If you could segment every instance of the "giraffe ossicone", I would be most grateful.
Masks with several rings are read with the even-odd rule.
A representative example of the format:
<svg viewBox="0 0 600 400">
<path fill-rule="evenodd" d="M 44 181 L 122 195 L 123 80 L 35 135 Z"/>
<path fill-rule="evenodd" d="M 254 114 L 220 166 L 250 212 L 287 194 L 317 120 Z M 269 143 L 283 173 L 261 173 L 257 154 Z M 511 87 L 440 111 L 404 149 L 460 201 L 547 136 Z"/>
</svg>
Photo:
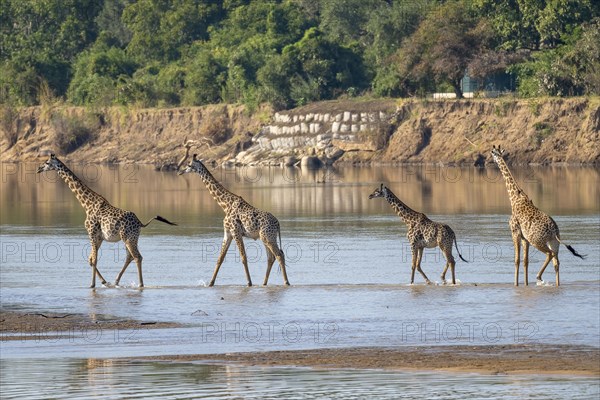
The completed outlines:
<svg viewBox="0 0 600 400">
<path fill-rule="evenodd" d="M 246 276 L 248 286 L 252 286 L 243 239 L 244 236 L 255 240 L 260 238 L 264 245 L 268 256 L 266 274 L 262 285 L 267 285 L 271 269 L 276 258 L 279 263 L 282 271 L 285 286 L 289 284 L 286 270 L 284 253 L 281 247 L 281 237 L 279 220 L 271 214 L 252 206 L 241 197 L 232 193 L 217 181 L 195 153 L 189 165 L 178 173 L 180 175 L 193 172 L 198 173 L 201 179 L 212 196 L 223 210 L 225 214 L 223 222 L 224 230 L 224 236 L 220 253 L 209 286 L 213 286 L 232 240 L 237 244 Z M 279 246 L 276 240 L 279 239 Z"/>
<path fill-rule="evenodd" d="M 415 211 L 402 202 L 391 190 L 382 184 L 368 197 L 371 199 L 380 197 L 385 199 L 408 227 L 407 236 L 411 249 L 412 254 L 411 273 L 411 279 L 410 284 L 414 283 L 415 271 L 418 271 L 429 285 L 431 282 L 421 268 L 421 264 L 424 248 L 434 248 L 439 246 L 446 260 L 446 264 L 441 276 L 442 282 L 446 282 L 445 276 L 448 269 L 450 267 L 452 278 L 452 284 L 456 284 L 455 271 L 455 261 L 452 251 L 453 243 L 462 261 L 467 262 L 460 253 L 457 246 L 455 234 L 448 225 L 432 221 L 423 213 Z"/>
<path fill-rule="evenodd" d="M 89 258 L 89 263 L 92 268 L 92 277 L 90 288 L 94 288 L 96 275 L 106 285 L 106 281 L 97 269 L 97 259 L 98 251 L 103 241 L 114 242 L 123 241 L 127 252 L 125 264 L 115 280 L 115 285 L 118 286 L 120 280 L 131 261 L 135 261 L 138 271 L 139 287 L 144 287 L 142 272 L 142 256 L 138 249 L 138 240 L 141 228 L 148 226 L 154 219 L 172 225 L 177 225 L 160 216 L 156 216 L 143 224 L 133 212 L 120 209 L 111 205 L 104 197 L 95 192 L 83 183 L 55 154 L 51 154 L 48 160 L 38 168 L 37 173 L 55 170 L 58 174 L 67 184 L 86 212 L 85 226 L 91 243 L 91 250 Z"/>
</svg>

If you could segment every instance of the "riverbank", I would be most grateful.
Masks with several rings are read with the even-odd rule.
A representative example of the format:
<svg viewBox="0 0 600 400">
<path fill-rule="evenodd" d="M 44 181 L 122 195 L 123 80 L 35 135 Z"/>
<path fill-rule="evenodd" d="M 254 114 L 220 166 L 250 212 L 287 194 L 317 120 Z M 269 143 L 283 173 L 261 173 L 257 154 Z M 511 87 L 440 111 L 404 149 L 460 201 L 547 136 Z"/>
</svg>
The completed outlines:
<svg viewBox="0 0 600 400">
<path fill-rule="evenodd" d="M 118 108 L 88 109 L 58 105 L 17 109 L 2 108 L 0 148 L 2 162 L 34 161 L 54 151 L 69 162 L 111 163 L 124 164 L 136 163 L 153 164 L 159 169 L 173 169 L 184 154 L 183 142 L 193 140 L 191 152 L 198 152 L 204 159 L 232 165 L 293 165 L 303 163 L 315 166 L 331 164 L 405 164 L 484 165 L 491 162 L 489 151 L 492 144 L 501 144 L 508 150 L 508 162 L 515 164 L 544 164 L 597 165 L 600 161 L 600 102 L 597 98 L 541 99 L 524 99 L 501 98 L 491 99 L 429 101 L 392 99 L 331 101 L 314 103 L 297 109 L 275 112 L 266 106 L 249 113 L 243 106 L 227 105 L 169 109 L 132 109 Z M 210 147 L 201 145 L 210 141 Z"/>
</svg>

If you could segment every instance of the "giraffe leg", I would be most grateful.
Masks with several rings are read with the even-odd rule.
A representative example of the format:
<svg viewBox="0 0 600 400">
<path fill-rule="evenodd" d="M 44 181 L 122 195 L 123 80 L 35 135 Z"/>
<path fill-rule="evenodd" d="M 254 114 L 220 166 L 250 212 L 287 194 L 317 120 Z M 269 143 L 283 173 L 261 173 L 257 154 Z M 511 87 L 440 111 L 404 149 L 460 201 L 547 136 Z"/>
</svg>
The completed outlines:
<svg viewBox="0 0 600 400">
<path fill-rule="evenodd" d="M 140 288 L 144 287 L 142 272 L 142 262 L 143 258 L 138 249 L 137 239 L 132 240 L 125 241 L 125 244 L 129 254 L 132 256 L 136 264 L 138 273 L 139 285 Z M 124 268 L 123 272 L 126 267 L 129 264 L 127 263 Z"/>
<path fill-rule="evenodd" d="M 446 281 L 445 276 L 447 271 L 449 267 L 449 264 L 450 263 L 446 262 L 445 267 L 441 275 L 442 284 L 443 282 L 445 285 Z"/>
<path fill-rule="evenodd" d="M 97 274 L 101 280 L 102 284 L 106 284 L 106 280 L 101 275 L 97 268 L 97 259 L 98 251 L 102 243 L 102 240 L 95 239 L 97 240 L 92 240 L 91 246 L 91 250 L 89 258 L 89 263 L 92 269 L 92 277 L 91 282 L 89 287 L 94 289 L 95 285 L 95 279 Z"/>
<path fill-rule="evenodd" d="M 447 262 L 445 270 L 443 275 L 445 276 L 446 268 L 447 270 L 448 266 L 450 267 L 452 278 L 452 284 L 454 285 L 456 284 L 455 273 L 455 260 L 452 254 L 452 250 L 451 248 L 445 252 L 444 253 Z"/>
<path fill-rule="evenodd" d="M 519 238 L 515 238 L 513 234 L 514 249 L 515 251 L 515 262 L 514 260 L 515 267 L 514 280 L 514 284 L 515 286 L 519 286 L 519 275 L 520 253 L 521 241 Z"/>
<path fill-rule="evenodd" d="M 523 251 L 523 259 L 524 279 L 524 283 L 527 287 L 528 285 L 528 268 L 529 260 L 528 256 L 529 250 L 529 242 L 523 239 L 522 241 Z"/>
<path fill-rule="evenodd" d="M 115 286 L 118 286 L 121 278 L 128 266 L 133 260 L 133 257 L 127 248 L 126 246 L 126 254 L 127 254 L 126 258 L 125 263 L 122 269 L 116 278 L 115 282 Z"/>
<path fill-rule="evenodd" d="M 455 260 L 452 254 L 452 243 L 451 241 L 449 247 L 447 246 L 440 247 L 444 256 L 446 260 L 446 264 L 441 276 L 442 282 L 444 283 L 446 282 L 445 277 L 448 268 L 450 268 L 452 276 L 452 284 L 456 284 L 455 275 Z"/>
<path fill-rule="evenodd" d="M 285 260 L 285 256 L 283 252 L 275 242 L 267 242 L 268 249 L 274 256 L 280 264 L 283 276 L 284 284 L 290 286 L 286 271 Z M 266 285 L 268 277 L 271 267 L 269 266 L 267 270 L 267 275 L 265 278 L 265 285 Z M 270 264 L 271 266 L 273 262 L 271 260 Z"/>
<path fill-rule="evenodd" d="M 214 284 L 221 265 L 223 262 L 232 240 L 232 235 L 226 230 L 225 232 L 220 254 L 215 267 L 212 278 L 209 284 L 209 287 L 212 287 Z"/>
<path fill-rule="evenodd" d="M 552 258 L 552 252 L 548 252 L 550 253 L 546 253 L 546 259 L 542 267 L 538 273 L 536 278 L 538 282 L 542 282 L 542 275 L 546 268 Z"/>
<path fill-rule="evenodd" d="M 239 234 L 235 234 L 234 238 L 238 247 L 238 248 L 243 265 L 247 280 L 248 286 L 251 287 L 252 285 L 251 277 L 249 271 L 247 262 L 247 258 L 244 245 L 242 236 Z"/>
<path fill-rule="evenodd" d="M 519 287 L 519 276 L 518 278 L 519 270 L 520 258 L 521 242 L 523 238 L 520 226 L 515 216 L 513 214 L 509 221 L 509 225 L 514 246 L 515 254 L 515 268 L 514 285 Z"/>
<path fill-rule="evenodd" d="M 559 269 L 560 263 L 558 258 L 558 254 L 554 254 L 553 261 L 555 271 L 556 279 L 556 285 L 557 287 L 560 286 L 560 282 Z"/>
<path fill-rule="evenodd" d="M 558 287 L 560 284 L 559 268 L 560 264 L 558 257 L 558 256 L 560 245 L 559 241 L 553 240 L 548 243 L 548 246 L 552 254 L 552 259 L 555 271 L 556 286 Z"/>
<path fill-rule="evenodd" d="M 268 257 L 267 264 L 266 274 L 264 279 L 263 286 L 266 286 L 268 283 L 268 281 L 272 266 L 275 260 L 275 256 L 274 255 L 271 251 L 266 243 L 265 242 L 265 246 L 266 252 Z"/>
<path fill-rule="evenodd" d="M 421 263 L 422 257 L 424 250 L 425 249 L 422 248 L 418 249 L 417 262 L 417 263 L 416 267 L 425 280 L 427 284 L 431 284 L 431 282 L 426 275 L 422 270 L 420 265 Z"/>
<path fill-rule="evenodd" d="M 410 283 L 411 285 L 414 284 L 414 279 L 417 263 L 417 259 L 418 249 L 414 248 L 412 250 L 412 255 L 411 274 L 411 279 Z"/>
</svg>

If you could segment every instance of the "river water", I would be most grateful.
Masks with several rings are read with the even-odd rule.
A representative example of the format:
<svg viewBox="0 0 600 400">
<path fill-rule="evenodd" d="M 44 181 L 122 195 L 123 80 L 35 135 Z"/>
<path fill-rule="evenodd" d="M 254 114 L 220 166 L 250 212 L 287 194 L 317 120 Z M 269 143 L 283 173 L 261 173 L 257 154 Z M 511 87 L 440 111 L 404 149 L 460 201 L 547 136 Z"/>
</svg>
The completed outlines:
<svg viewBox="0 0 600 400">
<path fill-rule="evenodd" d="M 34 388 L 30 383 L 44 373 L 43 365 L 53 365 L 52 381 L 75 389 L 72 394 L 88 397 L 95 391 L 120 398 L 124 395 L 113 381 L 128 382 L 133 391 L 142 375 L 166 394 L 185 396 L 188 390 L 204 390 L 208 397 L 270 397 L 274 379 L 285 383 L 280 392 L 305 397 L 345 397 L 351 393 L 343 382 L 364 376 L 354 393 L 366 390 L 380 397 L 398 397 L 398 387 L 427 390 L 429 398 L 447 385 L 455 398 L 480 397 L 510 397 L 510 393 L 542 393 L 557 399 L 562 392 L 586 396 L 598 392 L 598 381 L 572 377 L 556 379 L 501 377 L 474 377 L 470 374 L 422 374 L 372 371 L 248 368 L 237 366 L 131 362 L 110 359 L 117 357 L 169 354 L 219 353 L 328 347 L 540 343 L 600 346 L 600 171 L 592 168 L 542 167 L 515 169 L 515 177 L 537 206 L 554 217 L 560 228 L 562 240 L 589 256 L 583 261 L 561 248 L 561 287 L 555 287 L 552 265 L 545 271 L 543 285 L 535 285 L 535 276 L 545 256 L 533 249 L 530 255 L 530 286 L 513 287 L 514 254 L 508 223 L 510 204 L 499 170 L 429 166 L 409 167 L 347 168 L 315 171 L 273 168 L 213 169 L 216 179 L 254 205 L 272 213 L 279 218 L 291 287 L 283 287 L 281 275 L 274 266 L 268 287 L 260 287 L 266 268 L 266 254 L 261 242 L 245 241 L 254 287 L 248 288 L 235 244 L 231 247 L 213 288 L 207 288 L 221 244 L 223 213 L 196 175 L 177 176 L 174 172 L 156 172 L 148 166 L 121 166 L 73 165 L 74 172 L 116 206 L 134 211 L 143 222 L 158 214 L 179 224 L 176 228 L 156 221 L 143 230 L 139 245 L 144 258 L 144 290 L 137 289 L 137 272 L 133 262 L 118 287 L 87 288 L 91 275 L 87 261 L 89 247 L 83 223 L 85 213 L 66 185 L 52 172 L 36 175 L 37 164 L 2 164 L 0 301 L 3 309 L 110 315 L 118 318 L 179 322 L 187 327 L 159 330 L 73 330 L 60 336 L 38 331 L 32 340 L 1 341 L 2 382 L 13 381 L 11 386 L 2 385 L 2 397 Z M 466 263 L 456 261 L 457 286 L 439 284 L 444 260 L 438 249 L 426 250 L 422 268 L 436 284 L 427 286 L 417 273 L 415 285 L 409 285 L 411 256 L 406 239 L 406 228 L 384 200 L 367 198 L 381 182 L 390 187 L 406 204 L 453 228 Z M 122 243 L 103 243 L 98 268 L 112 282 L 126 258 Z M 175 389 L 166 383 L 168 376 L 186 376 Z M 98 358 L 108 359 L 95 368 L 81 367 Z M 467 380 L 474 391 L 463 390 Z M 50 390 L 45 397 L 58 396 Z"/>
</svg>

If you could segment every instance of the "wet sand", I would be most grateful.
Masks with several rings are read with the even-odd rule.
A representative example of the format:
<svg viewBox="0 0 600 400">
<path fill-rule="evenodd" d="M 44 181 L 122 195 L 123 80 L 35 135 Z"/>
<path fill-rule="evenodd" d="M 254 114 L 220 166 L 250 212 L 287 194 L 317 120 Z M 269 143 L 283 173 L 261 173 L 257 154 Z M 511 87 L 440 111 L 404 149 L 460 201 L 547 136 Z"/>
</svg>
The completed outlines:
<svg viewBox="0 0 600 400">
<path fill-rule="evenodd" d="M 118 329 L 122 330 L 137 329 L 174 328 L 182 325 L 174 323 L 154 321 L 141 321 L 96 314 L 91 315 L 47 312 L 27 312 L 0 310 L 0 340 L 26 340 L 39 339 L 41 335 L 52 335 L 52 338 L 62 338 L 61 332 L 84 332 L 99 329 Z"/>
<path fill-rule="evenodd" d="M 257 352 L 217 354 L 177 355 L 142 357 L 143 359 L 184 362 L 199 361 L 204 363 L 253 365 L 260 366 L 290 366 L 324 368 L 380 369 L 403 370 L 435 370 L 465 372 L 475 372 L 487 374 L 556 374 L 600 376 L 600 348 L 589 346 L 534 344 L 514 344 L 516 345 L 457 346 L 426 346 L 385 348 L 381 347 L 369 347 Z M 0 315 L 0 340 L 26 340 L 37 339 L 44 334 L 59 339 L 64 332 L 67 338 L 69 332 L 82 332 L 93 329 L 142 329 L 175 328 L 183 325 L 167 322 L 123 319 L 105 315 L 71 314 L 43 312 L 25 312 L 1 310 Z"/>
<path fill-rule="evenodd" d="M 199 361 L 207 363 L 236 363 L 244 365 L 271 366 L 293 366 L 323 368 L 387 369 L 402 370 L 435 370 L 465 372 L 474 372 L 488 374 L 555 374 L 600 376 L 600 348 L 585 346 L 553 345 L 524 345 L 460 346 L 441 346 L 394 348 L 353 348 L 245 353 L 234 353 L 214 355 L 178 355 L 155 357 L 149 357 L 155 360 L 186 361 Z"/>
</svg>

